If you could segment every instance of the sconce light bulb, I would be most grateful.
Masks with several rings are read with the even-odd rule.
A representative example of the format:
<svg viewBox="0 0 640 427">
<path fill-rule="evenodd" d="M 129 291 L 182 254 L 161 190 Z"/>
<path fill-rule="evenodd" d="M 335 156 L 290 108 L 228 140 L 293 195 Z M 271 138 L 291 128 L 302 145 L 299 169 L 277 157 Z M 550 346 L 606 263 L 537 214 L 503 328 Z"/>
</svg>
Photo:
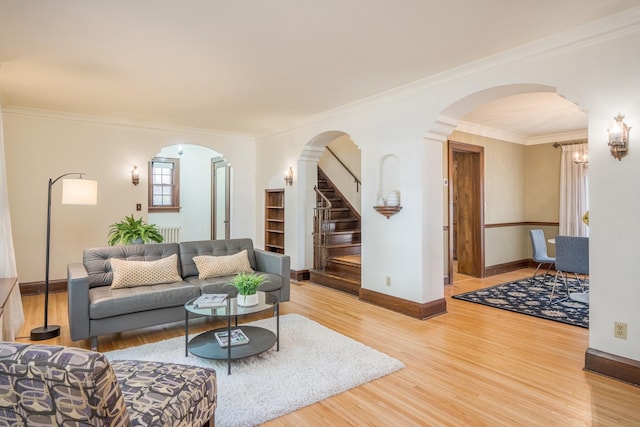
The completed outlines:
<svg viewBox="0 0 640 427">
<path fill-rule="evenodd" d="M 284 179 L 285 183 L 291 186 L 293 182 L 293 172 L 292 167 L 289 167 L 289 169 L 284 171 Z"/>
<path fill-rule="evenodd" d="M 609 136 L 609 145 L 612 156 L 618 160 L 620 160 L 628 154 L 629 132 L 631 128 L 623 121 L 625 115 L 618 114 L 614 119 L 614 121 L 608 130 Z"/>
<path fill-rule="evenodd" d="M 132 170 L 131 171 L 132 181 L 133 185 L 138 185 L 140 173 L 138 168 L 137 165 L 134 165 Z"/>
</svg>

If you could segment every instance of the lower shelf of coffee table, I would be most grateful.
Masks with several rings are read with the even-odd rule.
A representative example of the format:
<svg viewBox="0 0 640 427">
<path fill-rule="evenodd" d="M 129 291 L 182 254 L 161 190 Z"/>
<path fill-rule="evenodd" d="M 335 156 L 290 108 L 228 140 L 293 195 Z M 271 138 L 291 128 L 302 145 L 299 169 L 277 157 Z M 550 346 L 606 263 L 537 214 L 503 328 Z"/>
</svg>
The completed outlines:
<svg viewBox="0 0 640 427">
<path fill-rule="evenodd" d="M 249 339 L 248 343 L 231 347 L 231 359 L 238 359 L 256 355 L 266 351 L 273 347 L 276 342 L 276 334 L 267 329 L 253 326 L 243 326 L 238 326 L 245 334 Z M 220 347 L 214 335 L 216 332 L 228 330 L 226 328 L 221 328 L 201 333 L 190 340 L 187 347 L 190 353 L 196 356 L 209 359 L 224 360 L 228 358 L 228 351 L 227 347 Z"/>
</svg>

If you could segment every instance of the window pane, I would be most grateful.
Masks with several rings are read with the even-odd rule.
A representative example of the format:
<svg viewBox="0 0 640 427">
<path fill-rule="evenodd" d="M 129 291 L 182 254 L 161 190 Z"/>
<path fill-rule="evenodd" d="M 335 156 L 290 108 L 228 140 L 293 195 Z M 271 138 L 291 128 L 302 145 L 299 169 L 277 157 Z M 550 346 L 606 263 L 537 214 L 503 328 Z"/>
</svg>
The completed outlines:
<svg viewBox="0 0 640 427">
<path fill-rule="evenodd" d="M 179 191 L 178 185 L 179 179 L 177 175 L 179 168 L 179 159 L 172 159 L 156 158 L 151 160 L 151 174 L 149 187 L 150 199 L 150 206 L 163 208 L 166 207 L 178 207 L 180 201 L 176 198 Z"/>
</svg>

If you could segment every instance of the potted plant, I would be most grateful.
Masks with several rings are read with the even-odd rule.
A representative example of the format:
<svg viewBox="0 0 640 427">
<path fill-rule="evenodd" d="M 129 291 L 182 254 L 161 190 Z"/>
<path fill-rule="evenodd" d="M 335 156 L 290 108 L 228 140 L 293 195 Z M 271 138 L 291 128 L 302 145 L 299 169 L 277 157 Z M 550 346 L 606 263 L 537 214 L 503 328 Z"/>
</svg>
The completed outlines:
<svg viewBox="0 0 640 427">
<path fill-rule="evenodd" d="M 126 216 L 120 221 L 110 225 L 108 237 L 108 243 L 110 246 L 117 245 L 124 245 L 155 242 L 160 243 L 164 240 L 155 224 L 148 224 L 143 221 L 142 217 L 136 220 L 132 213 L 131 216 Z"/>
<path fill-rule="evenodd" d="M 241 306 L 250 306 L 257 305 L 259 301 L 257 293 L 258 288 L 266 281 L 266 277 L 263 275 L 259 275 L 252 273 L 238 273 L 232 280 L 232 285 L 235 286 L 238 291 L 237 303 Z"/>
</svg>

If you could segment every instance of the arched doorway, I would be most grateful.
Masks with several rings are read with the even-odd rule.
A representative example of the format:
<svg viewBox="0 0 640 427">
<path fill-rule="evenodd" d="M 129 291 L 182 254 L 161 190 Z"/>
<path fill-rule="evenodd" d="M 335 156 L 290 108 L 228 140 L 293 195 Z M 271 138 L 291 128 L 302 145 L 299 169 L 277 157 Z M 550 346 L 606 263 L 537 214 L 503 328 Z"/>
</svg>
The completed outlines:
<svg viewBox="0 0 640 427">
<path fill-rule="evenodd" d="M 448 126 L 439 128 L 443 139 L 447 141 L 443 155 L 444 174 L 448 181 L 445 185 L 445 231 L 444 235 L 445 257 L 445 283 L 453 283 L 454 272 L 477 277 L 482 277 L 526 267 L 531 256 L 527 230 L 533 228 L 545 228 L 545 234 L 557 235 L 558 220 L 557 216 L 558 208 L 559 168 L 553 167 L 559 159 L 560 151 L 554 149 L 568 138 L 575 139 L 577 134 L 583 133 L 586 137 L 586 114 L 573 103 L 556 94 L 554 87 L 532 84 L 520 84 L 496 87 L 474 93 L 447 107 L 439 119 Z M 574 113 L 583 117 L 583 128 L 570 132 L 557 130 L 574 124 L 566 118 Z M 546 133 L 517 133 L 512 129 L 526 129 L 525 122 L 531 122 L 537 132 L 542 128 L 552 129 Z M 466 176 L 468 188 L 461 189 L 455 181 L 461 170 L 473 176 Z M 456 190 L 464 195 L 471 204 L 460 211 L 460 200 L 456 198 Z M 491 111 L 490 125 L 471 122 Z M 457 243 L 462 243 L 463 263 L 456 263 Z M 461 217 L 467 234 L 461 237 L 456 235 Z M 565 123 L 550 123 L 557 117 L 565 117 Z M 513 108 L 500 112 L 499 108 L 509 104 Z M 567 114 L 550 114 L 558 108 Z M 479 158 L 486 152 L 486 164 Z M 540 177 L 544 177 L 545 186 L 540 185 Z"/>
<path fill-rule="evenodd" d="M 180 202 L 180 210 L 175 212 L 149 213 L 148 221 L 155 224 L 171 238 L 166 241 L 206 240 L 214 238 L 225 238 L 229 229 L 232 170 L 231 165 L 221 157 L 220 153 L 208 147 L 191 144 L 174 144 L 163 148 L 154 157 L 161 158 L 174 159 L 179 164 Z"/>
<path fill-rule="evenodd" d="M 305 209 L 311 215 L 305 215 L 305 246 L 310 277 L 313 282 L 325 285 L 355 294 L 359 293 L 361 264 L 360 251 L 361 242 L 360 219 L 361 202 L 360 197 L 360 150 L 347 133 L 339 131 L 329 131 L 320 134 L 309 141 L 298 163 L 299 174 L 308 178 L 299 189 L 303 197 Z"/>
</svg>

